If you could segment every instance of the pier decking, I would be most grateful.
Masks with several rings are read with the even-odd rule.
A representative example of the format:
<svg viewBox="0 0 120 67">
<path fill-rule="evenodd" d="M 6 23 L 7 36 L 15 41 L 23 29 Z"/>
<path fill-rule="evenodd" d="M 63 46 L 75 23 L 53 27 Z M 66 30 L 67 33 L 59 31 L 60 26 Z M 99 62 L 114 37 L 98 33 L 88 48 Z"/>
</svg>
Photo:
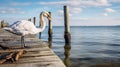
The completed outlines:
<svg viewBox="0 0 120 67">
<path fill-rule="evenodd" d="M 46 42 L 42 42 L 42 41 L 38 39 L 33 35 L 30 36 L 30 35 L 26 36 L 25 35 L 25 40 L 26 46 L 28 46 L 31 48 L 24 48 L 25 52 L 26 50 L 27 52 L 21 56 L 19 60 L 12 63 L 8 62 L 3 63 L 5 64 L 0 64 L 0 67 L 65 67 L 65 66 L 58 56 L 48 47 Z M 17 49 L 4 50 L 0 48 L 0 57 L 2 53 L 14 52 L 19 51 L 24 49 L 18 48 L 15 47 L 21 47 L 20 36 L 10 33 L 7 31 L 0 29 L 0 44 L 6 46 L 8 46 L 12 48 L 16 48 Z"/>
</svg>

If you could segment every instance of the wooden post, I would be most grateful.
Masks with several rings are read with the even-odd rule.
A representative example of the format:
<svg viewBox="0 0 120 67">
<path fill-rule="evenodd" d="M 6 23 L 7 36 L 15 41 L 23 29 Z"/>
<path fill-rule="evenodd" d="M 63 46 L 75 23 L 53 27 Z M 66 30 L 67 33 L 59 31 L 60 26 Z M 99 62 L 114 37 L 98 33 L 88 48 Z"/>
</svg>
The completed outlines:
<svg viewBox="0 0 120 67">
<path fill-rule="evenodd" d="M 1 28 L 5 27 L 4 26 L 4 20 L 2 20 L 1 23 Z"/>
<path fill-rule="evenodd" d="M 30 19 L 27 20 L 30 21 L 31 21 L 31 17 Z"/>
<path fill-rule="evenodd" d="M 48 34 L 49 38 L 48 36 L 49 47 L 52 48 L 52 32 L 53 34 L 52 29 L 52 22 L 53 21 L 49 20 L 49 25 L 48 30 Z M 51 18 L 51 12 L 49 12 L 50 16 Z"/>
<path fill-rule="evenodd" d="M 64 56 L 65 54 L 64 63 L 66 66 L 66 67 L 70 67 L 70 60 L 69 56 L 70 56 L 71 42 L 71 38 L 70 31 L 69 18 L 68 10 L 68 6 L 64 6 L 64 21 L 65 29 L 64 34 L 65 42 L 64 51 L 65 49 Z"/>
<path fill-rule="evenodd" d="M 33 17 L 33 22 L 36 28 L 36 17 Z M 33 35 L 36 36 L 36 35 L 37 34 Z"/>
<path fill-rule="evenodd" d="M 68 6 L 64 6 L 64 19 L 65 31 L 64 33 L 65 43 L 70 43 L 71 38 L 70 31 L 69 19 L 68 10 Z"/>
<path fill-rule="evenodd" d="M 39 32 L 39 39 L 41 39 L 41 34 L 43 33 Z M 41 27 L 41 24 L 39 19 L 39 27 Z"/>
<path fill-rule="evenodd" d="M 35 26 L 36 26 L 36 17 L 33 17 L 33 21 Z"/>
<path fill-rule="evenodd" d="M 0 29 L 1 27 L 1 19 L 0 21 Z"/>
</svg>

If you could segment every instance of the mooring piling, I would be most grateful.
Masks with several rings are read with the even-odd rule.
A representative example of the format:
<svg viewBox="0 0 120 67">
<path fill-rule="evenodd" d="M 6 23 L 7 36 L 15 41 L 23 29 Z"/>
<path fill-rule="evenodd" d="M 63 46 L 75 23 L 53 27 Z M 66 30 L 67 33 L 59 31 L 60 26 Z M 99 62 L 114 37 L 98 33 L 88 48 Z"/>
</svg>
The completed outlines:
<svg viewBox="0 0 120 67">
<path fill-rule="evenodd" d="M 31 18 L 29 18 L 28 21 L 31 21 Z"/>
<path fill-rule="evenodd" d="M 53 21 L 49 20 L 49 24 L 48 31 L 49 39 L 48 37 L 49 42 L 51 37 L 52 39 L 52 22 Z M 49 12 L 49 13 L 51 17 L 51 12 Z"/>
<path fill-rule="evenodd" d="M 33 17 L 33 22 L 36 28 L 36 17 Z M 35 36 L 36 36 L 36 35 L 35 34 Z"/>
<path fill-rule="evenodd" d="M 64 33 L 65 43 L 70 43 L 71 38 L 70 29 L 69 19 L 68 6 L 64 6 L 64 21 L 65 29 Z"/>
<path fill-rule="evenodd" d="M 0 29 L 1 27 L 1 20 L 0 22 Z"/>
<path fill-rule="evenodd" d="M 4 20 L 2 20 L 1 23 L 1 28 L 5 27 L 4 26 Z"/>
<path fill-rule="evenodd" d="M 33 21 L 35 26 L 36 26 L 36 17 L 33 17 Z"/>
<path fill-rule="evenodd" d="M 41 27 L 40 16 L 39 14 L 39 27 Z M 41 39 L 41 34 L 43 33 L 39 32 L 39 39 Z"/>
<path fill-rule="evenodd" d="M 52 16 L 51 12 L 49 12 L 51 19 L 50 17 L 51 20 L 49 20 L 48 31 L 48 37 L 49 47 L 52 48 L 52 33 L 53 35 L 52 28 Z"/>
<path fill-rule="evenodd" d="M 69 56 L 70 56 L 71 42 L 71 37 L 70 30 L 69 17 L 68 6 L 64 6 L 64 23 L 65 29 L 64 34 L 65 42 L 64 51 L 65 49 L 64 56 L 65 54 L 64 63 L 66 66 L 66 67 L 70 67 L 70 60 Z"/>
</svg>

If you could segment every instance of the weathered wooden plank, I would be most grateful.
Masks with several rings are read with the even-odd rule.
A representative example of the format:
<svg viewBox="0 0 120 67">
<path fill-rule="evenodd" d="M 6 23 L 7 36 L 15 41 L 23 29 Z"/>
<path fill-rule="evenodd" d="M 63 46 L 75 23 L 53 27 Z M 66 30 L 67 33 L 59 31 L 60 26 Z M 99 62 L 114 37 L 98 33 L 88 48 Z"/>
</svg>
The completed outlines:
<svg viewBox="0 0 120 67">
<path fill-rule="evenodd" d="M 59 62 L 54 61 L 56 62 L 39 62 L 31 63 L 27 63 L 17 64 L 19 63 L 14 64 L 10 64 L 0 65 L 0 67 L 66 67 L 62 64 L 59 64 L 62 62 L 58 61 Z"/>
<path fill-rule="evenodd" d="M 21 66 L 26 67 L 65 67 L 65 66 L 61 60 L 60 60 L 58 56 L 56 56 L 56 54 L 49 48 L 47 43 L 45 42 L 43 42 L 37 38 L 31 35 L 29 35 L 25 36 L 25 42 L 26 46 L 29 46 L 29 48 L 27 48 L 21 49 L 20 46 L 21 48 L 20 36 L 16 35 L 13 34 L 8 32 L 9 31 L 1 30 L 0 28 L 0 44 L 3 45 L 7 46 L 13 49 L 5 50 L 0 49 L 0 55 L 4 53 L 15 52 L 23 50 L 27 51 L 26 53 L 21 56 L 19 60 L 13 63 L 7 62 L 4 64 L 0 65 L 0 67 L 23 67 Z"/>
<path fill-rule="evenodd" d="M 49 47 L 45 47 L 43 48 L 38 48 L 28 49 L 24 49 L 26 51 L 30 51 L 28 52 L 33 51 L 42 51 L 51 50 L 47 48 Z M 10 52 L 14 52 L 22 50 L 22 49 L 15 49 L 13 50 L 0 50 L 0 53 Z"/>
<path fill-rule="evenodd" d="M 18 63 L 24 63 L 37 62 L 37 61 L 40 62 L 46 62 L 59 61 L 58 57 L 54 55 L 51 56 L 47 55 L 49 56 L 45 56 L 33 57 L 21 57 L 23 58 L 19 59 L 20 60 L 16 62 Z"/>
<path fill-rule="evenodd" d="M 54 55 L 56 54 L 49 52 L 51 51 L 42 51 L 40 52 L 28 52 L 22 56 L 25 57 L 31 57 L 44 56 Z"/>
</svg>

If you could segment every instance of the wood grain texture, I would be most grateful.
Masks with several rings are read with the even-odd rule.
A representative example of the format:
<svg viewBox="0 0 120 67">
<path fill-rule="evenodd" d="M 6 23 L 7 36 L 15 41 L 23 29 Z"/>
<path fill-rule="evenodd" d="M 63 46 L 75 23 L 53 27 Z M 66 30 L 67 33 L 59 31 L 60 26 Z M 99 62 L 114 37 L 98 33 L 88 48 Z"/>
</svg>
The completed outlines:
<svg viewBox="0 0 120 67">
<path fill-rule="evenodd" d="M 0 44 L 1 44 L 8 47 L 12 48 L 13 49 L 4 50 L 0 48 L 0 55 L 4 53 L 15 52 L 19 51 L 24 50 L 27 52 L 21 56 L 16 62 L 10 63 L 12 62 L 7 62 L 3 64 L 0 65 L 0 67 L 65 67 L 65 66 L 59 57 L 49 48 L 47 43 L 45 42 L 43 42 L 35 37 L 36 36 L 29 35 L 25 36 L 25 42 L 26 46 L 29 46 L 29 48 L 27 48 L 21 49 L 20 46 L 21 48 L 20 40 L 20 36 L 16 35 L 13 34 L 8 32 L 9 31 L 1 30 L 0 28 Z"/>
</svg>

